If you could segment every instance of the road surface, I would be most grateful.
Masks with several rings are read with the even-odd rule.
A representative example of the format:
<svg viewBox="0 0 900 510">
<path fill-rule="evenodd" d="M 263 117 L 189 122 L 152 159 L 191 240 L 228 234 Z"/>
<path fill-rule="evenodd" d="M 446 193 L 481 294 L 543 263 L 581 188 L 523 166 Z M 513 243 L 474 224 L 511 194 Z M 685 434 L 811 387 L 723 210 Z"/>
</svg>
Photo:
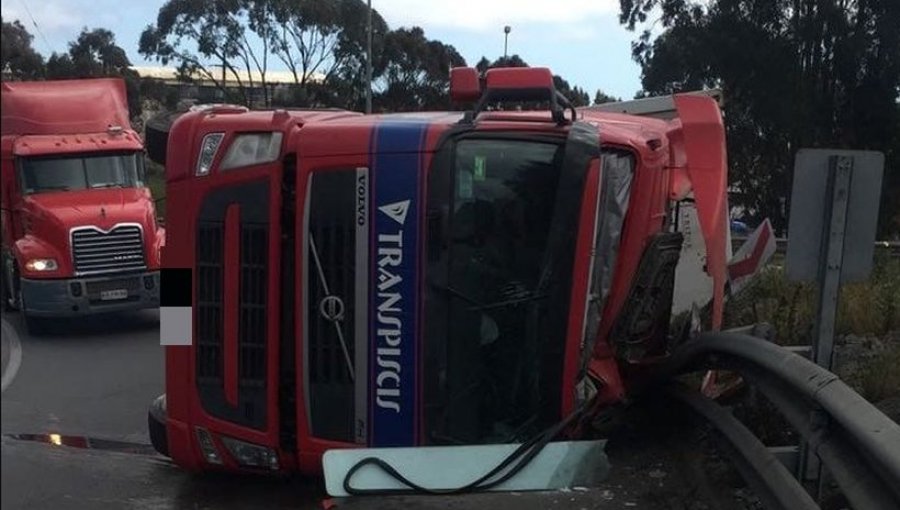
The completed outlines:
<svg viewBox="0 0 900 510">
<path fill-rule="evenodd" d="M 164 389 L 163 349 L 158 345 L 158 312 L 147 312 L 59 323 L 47 336 L 29 337 L 18 314 L 3 315 L 2 330 L 2 509 L 60 509 L 84 510 L 119 509 L 156 510 L 255 509 L 266 510 L 322 508 L 325 498 L 319 482 L 306 479 L 278 479 L 248 476 L 194 475 L 181 471 L 151 449 L 146 429 L 146 407 Z M 338 509 L 382 509 L 492 508 L 512 510 L 544 509 L 653 510 L 676 508 L 691 510 L 754 508 L 737 492 L 709 478 L 710 460 L 700 449 L 697 429 L 676 425 L 677 420 L 635 416 L 635 423 L 651 423 L 650 429 L 629 425 L 612 434 L 607 449 L 613 467 L 610 477 L 602 487 L 543 493 L 497 493 L 438 498 L 426 497 L 364 498 L 328 501 Z M 94 448 L 76 448 L 63 445 L 72 443 Z"/>
<path fill-rule="evenodd" d="M 2 351 L 3 383 L 2 404 L 2 506 L 3 510 L 82 509 L 140 509 L 167 510 L 320 508 L 321 494 L 315 482 L 251 477 L 205 476 L 189 475 L 150 451 L 146 425 L 148 404 L 164 390 L 163 352 L 158 339 L 158 312 L 143 312 L 55 324 L 48 336 L 29 337 L 19 314 L 2 314 Z M 60 434 L 65 442 L 68 436 L 92 438 L 103 449 L 84 449 L 16 439 L 22 435 Z M 143 453 L 122 453 L 122 448 L 109 450 L 102 440 L 124 443 Z"/>
</svg>

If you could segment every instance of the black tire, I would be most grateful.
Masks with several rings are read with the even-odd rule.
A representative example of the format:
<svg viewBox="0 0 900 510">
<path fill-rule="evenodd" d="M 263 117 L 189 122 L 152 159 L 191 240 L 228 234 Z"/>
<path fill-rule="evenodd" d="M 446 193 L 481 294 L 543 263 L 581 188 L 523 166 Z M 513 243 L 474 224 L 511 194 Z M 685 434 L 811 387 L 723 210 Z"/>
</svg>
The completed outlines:
<svg viewBox="0 0 900 510">
<path fill-rule="evenodd" d="M 27 312 L 26 302 L 22 290 L 21 284 L 17 284 L 18 294 L 18 306 L 20 311 L 21 311 L 28 334 L 33 337 L 38 336 L 43 336 L 48 332 L 51 319 L 44 317 L 36 317 L 29 314 Z"/>
<path fill-rule="evenodd" d="M 8 268 L 6 258 L 4 255 L 0 260 L 1 267 L 0 268 L 0 299 L 2 299 L 2 310 L 5 312 L 11 312 L 16 310 L 16 307 L 11 303 L 13 294 L 10 292 L 11 280 L 10 275 L 8 275 Z"/>
<path fill-rule="evenodd" d="M 168 457 L 169 455 L 168 448 L 166 427 L 165 423 L 156 418 L 152 413 L 148 412 L 148 429 L 151 443 L 155 450 L 162 455 Z"/>
</svg>

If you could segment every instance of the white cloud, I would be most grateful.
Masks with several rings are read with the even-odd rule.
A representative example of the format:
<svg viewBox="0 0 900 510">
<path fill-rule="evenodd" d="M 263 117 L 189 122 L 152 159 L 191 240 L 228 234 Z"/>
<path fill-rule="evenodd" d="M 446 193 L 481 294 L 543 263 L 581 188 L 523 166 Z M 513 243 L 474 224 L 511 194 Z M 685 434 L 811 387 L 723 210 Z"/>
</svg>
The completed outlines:
<svg viewBox="0 0 900 510">
<path fill-rule="evenodd" d="M 378 10 L 392 28 L 415 25 L 430 28 L 443 28 L 481 32 L 494 31 L 505 25 L 512 25 L 514 32 L 516 24 L 525 24 L 536 23 L 563 28 L 569 26 L 577 26 L 592 18 L 618 12 L 619 0 L 450 0 L 373 0 L 373 8 Z"/>
<path fill-rule="evenodd" d="M 8 0 L 2 3 L 0 10 L 5 21 L 17 19 L 34 35 L 35 30 L 29 12 L 43 33 L 48 37 L 61 31 L 69 32 L 72 28 L 79 29 L 83 24 L 83 19 L 80 10 L 71 1 L 51 0 L 19 0 L 15 2 Z"/>
<path fill-rule="evenodd" d="M 74 39 L 85 24 L 85 3 L 98 0 L 69 0 L 2 0 L 2 14 L 4 21 L 19 20 L 34 38 L 32 45 L 37 51 L 47 57 L 50 53 L 67 51 L 68 42 Z M 96 15 L 99 10 L 87 11 L 87 16 Z"/>
</svg>

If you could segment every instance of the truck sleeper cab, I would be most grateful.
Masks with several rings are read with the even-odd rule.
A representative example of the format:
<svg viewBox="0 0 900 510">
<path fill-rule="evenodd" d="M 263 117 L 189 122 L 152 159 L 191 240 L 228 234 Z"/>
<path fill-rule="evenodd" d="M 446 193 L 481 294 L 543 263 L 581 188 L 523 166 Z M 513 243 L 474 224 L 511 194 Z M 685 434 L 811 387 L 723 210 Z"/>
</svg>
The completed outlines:
<svg viewBox="0 0 900 510">
<path fill-rule="evenodd" d="M 691 133 L 681 123 L 588 111 L 565 111 L 546 68 L 488 70 L 483 95 L 474 69 L 453 70 L 454 98 L 480 100 L 474 111 L 364 116 L 347 112 L 252 112 L 225 106 L 182 115 L 171 128 L 167 150 L 167 197 L 183 210 L 185 221 L 171 225 L 164 260 L 164 287 L 190 289 L 192 325 L 166 348 L 166 395 L 152 405 L 149 421 L 155 446 L 187 469 L 320 472 L 322 453 L 333 448 L 495 443 L 524 440 L 567 415 L 591 393 L 600 407 L 620 401 L 628 390 L 620 369 L 666 354 L 672 283 L 681 240 L 670 224 L 670 205 L 689 191 L 684 140 Z M 483 104 L 508 101 L 549 102 L 552 116 L 542 112 L 483 112 Z M 684 108 L 698 110 L 704 127 L 722 125 L 716 104 L 706 97 L 687 98 Z M 723 138 L 713 138 L 702 146 L 724 155 Z M 170 304 L 163 300 L 163 323 Z"/>
<path fill-rule="evenodd" d="M 156 307 L 159 301 L 159 250 L 164 241 L 164 230 L 157 224 L 153 198 L 144 183 L 143 148 L 139 135 L 129 128 L 124 86 L 120 79 L 3 83 L 2 188 L 2 282 L 4 307 L 22 310 L 29 330 L 42 330 L 42 319 Z"/>
</svg>

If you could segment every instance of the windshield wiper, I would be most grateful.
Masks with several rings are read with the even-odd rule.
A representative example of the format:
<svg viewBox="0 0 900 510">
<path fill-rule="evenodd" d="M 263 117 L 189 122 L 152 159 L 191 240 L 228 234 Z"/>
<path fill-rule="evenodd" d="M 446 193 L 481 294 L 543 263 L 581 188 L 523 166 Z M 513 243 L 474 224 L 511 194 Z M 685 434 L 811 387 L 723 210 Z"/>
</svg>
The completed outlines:
<svg viewBox="0 0 900 510">
<path fill-rule="evenodd" d="M 459 298 L 471 304 L 478 306 L 483 306 L 479 302 L 471 298 L 465 294 L 458 290 L 454 288 L 447 285 L 440 284 L 433 281 L 429 281 L 429 285 L 434 288 L 438 290 L 444 291 L 452 296 Z"/>
<path fill-rule="evenodd" d="M 69 191 L 71 188 L 68 186 L 62 185 L 59 185 L 55 186 L 40 186 L 37 191 L 51 191 L 49 190 L 58 191 Z"/>
<path fill-rule="evenodd" d="M 123 184 L 119 183 L 102 183 L 104 184 L 92 185 L 91 188 L 92 189 L 111 188 L 115 187 L 120 188 L 124 188 L 125 186 Z"/>
<path fill-rule="evenodd" d="M 469 308 L 470 311 L 481 311 L 526 303 L 547 298 L 547 294 L 542 294 L 530 293 L 527 295 L 494 302 L 478 306 L 474 306 Z"/>
<path fill-rule="evenodd" d="M 472 298 L 455 288 L 448 285 L 439 284 L 430 280 L 429 285 L 435 289 L 443 291 L 472 305 L 467 309 L 470 311 L 482 311 L 525 303 L 547 298 L 548 294 L 540 293 L 540 294 L 528 291 L 518 296 L 505 299 L 484 304 Z"/>
</svg>

